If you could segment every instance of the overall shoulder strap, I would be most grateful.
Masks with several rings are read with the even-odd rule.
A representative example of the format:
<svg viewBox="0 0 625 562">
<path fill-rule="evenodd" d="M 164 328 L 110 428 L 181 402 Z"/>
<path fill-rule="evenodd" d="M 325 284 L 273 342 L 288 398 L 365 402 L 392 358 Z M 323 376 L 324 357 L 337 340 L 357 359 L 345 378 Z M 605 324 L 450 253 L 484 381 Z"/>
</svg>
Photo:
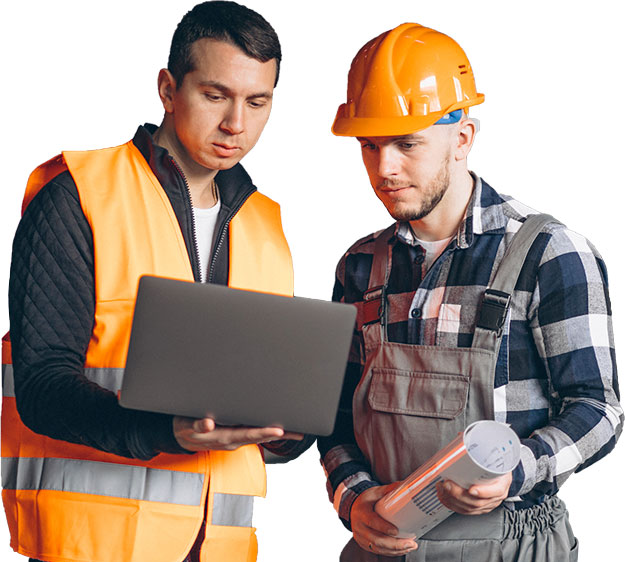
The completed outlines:
<svg viewBox="0 0 625 562">
<path fill-rule="evenodd" d="M 389 243 L 395 231 L 396 225 L 395 223 L 382 232 L 376 239 L 374 243 L 374 252 L 368 287 L 363 296 L 364 305 L 363 320 L 365 324 L 376 321 L 380 321 L 383 325 L 386 309 L 386 287 L 390 273 L 391 261 L 391 249 Z"/>
<path fill-rule="evenodd" d="M 486 290 L 478 313 L 475 332 L 472 347 L 477 348 L 495 350 L 501 337 L 510 303 L 510 299 L 530 248 L 544 226 L 550 223 L 561 223 L 548 214 L 537 214 L 529 216 L 514 235 L 501 261 L 490 286 Z"/>
</svg>

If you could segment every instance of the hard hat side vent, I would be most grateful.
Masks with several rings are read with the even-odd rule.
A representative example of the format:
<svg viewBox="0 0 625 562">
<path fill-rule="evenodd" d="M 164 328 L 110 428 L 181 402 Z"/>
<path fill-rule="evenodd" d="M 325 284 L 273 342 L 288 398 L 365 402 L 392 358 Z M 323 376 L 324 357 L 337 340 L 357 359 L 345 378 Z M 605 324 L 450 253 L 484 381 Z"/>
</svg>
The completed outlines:
<svg viewBox="0 0 625 562">
<path fill-rule="evenodd" d="M 463 63 L 463 65 L 459 65 L 458 67 L 460 71 L 460 74 L 466 74 L 468 73 L 468 69 L 466 64 L 465 66 Z"/>
</svg>

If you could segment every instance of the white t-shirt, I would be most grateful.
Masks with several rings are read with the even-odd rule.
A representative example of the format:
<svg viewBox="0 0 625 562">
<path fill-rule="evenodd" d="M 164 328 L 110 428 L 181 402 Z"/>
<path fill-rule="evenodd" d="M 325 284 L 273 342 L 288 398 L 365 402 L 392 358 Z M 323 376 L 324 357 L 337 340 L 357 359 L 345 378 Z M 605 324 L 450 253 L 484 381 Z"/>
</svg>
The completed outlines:
<svg viewBox="0 0 625 562">
<path fill-rule="evenodd" d="M 203 282 L 207 280 L 208 266 L 212 249 L 217 217 L 221 207 L 221 202 L 219 198 L 213 207 L 204 209 L 193 207 L 193 212 L 195 224 L 195 233 L 200 263 L 201 278 Z"/>
<path fill-rule="evenodd" d="M 404 222 L 399 224 L 398 236 L 409 244 L 414 246 L 418 245 L 422 247 L 425 252 L 422 271 L 424 275 L 443 252 L 453 237 L 453 235 L 445 239 L 434 241 L 426 241 L 422 240 L 416 236 L 410 223 Z"/>
<path fill-rule="evenodd" d="M 415 241 L 425 250 L 425 257 L 424 261 L 425 271 L 428 271 L 432 265 L 443 252 L 449 243 L 452 237 L 441 240 L 435 241 L 424 241 L 415 237 Z"/>
</svg>

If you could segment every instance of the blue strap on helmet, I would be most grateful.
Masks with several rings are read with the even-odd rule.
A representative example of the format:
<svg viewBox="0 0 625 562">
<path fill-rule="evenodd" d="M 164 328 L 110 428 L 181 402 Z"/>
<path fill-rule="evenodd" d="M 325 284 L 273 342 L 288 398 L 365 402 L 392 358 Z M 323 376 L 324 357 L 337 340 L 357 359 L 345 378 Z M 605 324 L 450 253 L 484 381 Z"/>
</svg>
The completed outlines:
<svg viewBox="0 0 625 562">
<path fill-rule="evenodd" d="M 440 119 L 433 124 L 437 125 L 450 124 L 457 123 L 461 118 L 463 113 L 463 109 L 457 109 L 445 115 Z"/>
</svg>

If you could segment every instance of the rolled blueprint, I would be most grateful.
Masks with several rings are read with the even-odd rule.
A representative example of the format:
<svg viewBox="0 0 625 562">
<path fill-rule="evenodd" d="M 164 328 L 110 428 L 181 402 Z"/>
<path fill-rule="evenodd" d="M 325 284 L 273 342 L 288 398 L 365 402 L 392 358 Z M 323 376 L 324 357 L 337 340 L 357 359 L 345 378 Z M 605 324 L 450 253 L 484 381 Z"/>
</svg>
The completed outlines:
<svg viewBox="0 0 625 562">
<path fill-rule="evenodd" d="M 464 488 L 470 488 L 473 484 L 483 483 L 498 477 L 514 469 L 520 460 L 520 442 L 515 432 L 506 424 L 489 420 L 481 420 L 470 425 L 452 441 L 411 474 L 396 488 L 377 502 L 374 510 L 382 517 L 395 525 L 403 538 L 414 536 L 419 538 L 453 513 L 438 500 L 436 489 L 437 483 L 443 480 L 451 480 Z"/>
</svg>

